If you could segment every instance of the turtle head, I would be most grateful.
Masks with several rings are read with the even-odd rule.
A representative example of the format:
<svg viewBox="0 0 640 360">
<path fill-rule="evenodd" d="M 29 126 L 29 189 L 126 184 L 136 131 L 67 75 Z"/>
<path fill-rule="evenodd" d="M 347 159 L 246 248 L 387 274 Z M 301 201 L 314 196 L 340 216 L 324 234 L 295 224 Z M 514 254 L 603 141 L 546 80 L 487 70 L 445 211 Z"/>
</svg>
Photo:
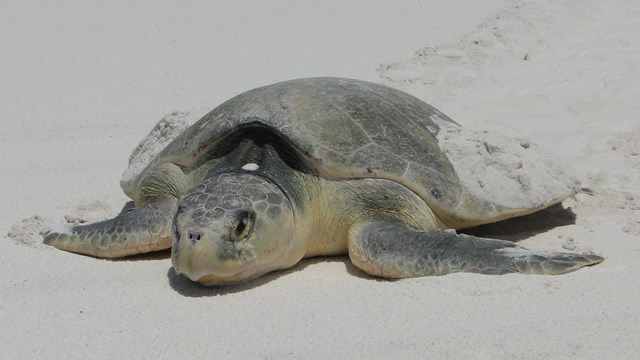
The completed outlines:
<svg viewBox="0 0 640 360">
<path fill-rule="evenodd" d="M 207 179 L 201 184 L 188 192 L 181 198 L 173 225 L 174 229 L 172 252 L 172 262 L 175 270 L 193 280 L 208 285 L 220 285 L 247 281 L 258 277 L 271 271 L 291 266 L 290 251 L 293 245 L 294 231 L 294 218 L 291 203 L 279 187 L 266 178 L 250 173 L 235 173 L 215 176 Z"/>
</svg>

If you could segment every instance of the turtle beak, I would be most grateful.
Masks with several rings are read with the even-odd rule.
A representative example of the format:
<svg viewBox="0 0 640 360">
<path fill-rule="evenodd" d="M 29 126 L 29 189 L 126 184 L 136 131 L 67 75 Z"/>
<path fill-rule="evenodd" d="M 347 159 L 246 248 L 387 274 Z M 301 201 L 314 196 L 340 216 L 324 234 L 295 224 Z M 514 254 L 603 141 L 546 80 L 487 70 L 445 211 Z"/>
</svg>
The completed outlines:
<svg viewBox="0 0 640 360">
<path fill-rule="evenodd" d="M 256 256 L 248 244 L 229 241 L 224 239 L 217 233 L 191 227 L 176 235 L 172 251 L 172 263 L 176 273 L 184 275 L 193 281 L 204 282 L 200 280 L 207 278 L 207 283 L 211 283 L 213 279 L 234 279 Z"/>
</svg>

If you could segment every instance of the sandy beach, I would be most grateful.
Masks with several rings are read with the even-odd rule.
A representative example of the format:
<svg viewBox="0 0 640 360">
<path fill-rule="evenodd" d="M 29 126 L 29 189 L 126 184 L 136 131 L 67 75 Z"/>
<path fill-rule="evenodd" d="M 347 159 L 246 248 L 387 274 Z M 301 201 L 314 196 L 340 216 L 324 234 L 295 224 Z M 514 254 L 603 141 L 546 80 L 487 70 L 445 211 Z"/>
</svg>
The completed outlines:
<svg viewBox="0 0 640 360">
<path fill-rule="evenodd" d="M 2 185 L 0 189 L 0 359 L 165 359 L 461 359 L 635 359 L 640 351 L 640 275 L 640 3 L 631 0 L 595 1 L 452 0 L 447 2 L 333 1 L 251 1 L 217 4 L 201 1 L 178 3 L 142 1 L 30 2 L 8 1 L 0 12 L 2 65 L 0 80 Z M 606 257 L 606 262 L 562 276 L 457 274 L 392 281 L 371 278 L 357 269 L 346 256 L 308 259 L 289 270 L 273 273 L 245 285 L 215 288 L 199 286 L 174 273 L 168 252 L 111 261 L 73 254 L 44 245 L 38 232 L 43 225 L 98 221 L 115 216 L 129 200 L 118 186 L 132 150 L 160 119 L 177 110 L 192 122 L 233 95 L 269 83 L 310 76 L 348 77 L 389 85 L 425 100 L 467 128 L 493 131 L 534 142 L 576 170 L 584 190 L 559 206 L 536 216 L 479 229 L 480 234 L 515 241 L 527 248 L 594 253 Z"/>
</svg>

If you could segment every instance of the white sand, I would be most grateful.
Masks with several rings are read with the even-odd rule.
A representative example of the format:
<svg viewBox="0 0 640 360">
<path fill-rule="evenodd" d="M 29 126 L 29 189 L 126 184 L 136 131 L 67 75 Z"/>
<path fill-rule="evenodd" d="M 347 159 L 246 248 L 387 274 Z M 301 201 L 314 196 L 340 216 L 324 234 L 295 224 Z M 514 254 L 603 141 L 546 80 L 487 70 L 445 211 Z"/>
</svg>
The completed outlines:
<svg viewBox="0 0 640 360">
<path fill-rule="evenodd" d="M 489 1 L 406 2 L 333 1 L 323 2 L 245 2 L 231 5 L 187 4 L 164 5 L 109 1 L 69 3 L 7 1 L 0 12 L 2 65 L 0 71 L 0 163 L 2 167 L 0 241 L 0 357 L 9 359 L 166 358 L 306 358 L 383 359 L 394 358 L 633 359 L 640 353 L 640 260 L 640 4 L 637 0 Z M 91 221 L 114 215 L 128 201 L 118 185 L 130 153 L 160 118 L 176 110 L 198 115 L 243 90 L 281 80 L 318 75 L 342 76 L 386 83 L 422 97 L 466 127 L 498 131 L 535 142 L 574 166 L 584 185 L 592 191 L 565 202 L 577 215 L 576 223 L 512 236 L 528 247 L 539 249 L 593 251 L 608 257 L 603 264 L 562 276 L 488 276 L 464 274 L 390 282 L 366 278 L 344 258 L 315 259 L 241 287 L 213 289 L 196 286 L 173 274 L 169 259 L 151 257 L 129 261 L 106 261 L 70 254 L 43 245 L 33 234 L 42 224 Z"/>
</svg>

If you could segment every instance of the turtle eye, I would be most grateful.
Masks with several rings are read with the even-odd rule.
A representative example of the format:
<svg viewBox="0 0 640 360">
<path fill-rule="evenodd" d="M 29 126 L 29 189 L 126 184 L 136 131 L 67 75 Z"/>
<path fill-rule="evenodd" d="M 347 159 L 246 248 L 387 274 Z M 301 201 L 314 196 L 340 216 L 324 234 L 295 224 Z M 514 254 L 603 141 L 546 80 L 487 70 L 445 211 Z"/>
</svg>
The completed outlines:
<svg viewBox="0 0 640 360">
<path fill-rule="evenodd" d="M 243 240 L 248 237 L 253 227 L 255 219 L 255 213 L 251 211 L 244 211 L 239 214 L 238 219 L 239 219 L 232 228 L 231 240 L 235 241 L 239 241 Z"/>
</svg>

